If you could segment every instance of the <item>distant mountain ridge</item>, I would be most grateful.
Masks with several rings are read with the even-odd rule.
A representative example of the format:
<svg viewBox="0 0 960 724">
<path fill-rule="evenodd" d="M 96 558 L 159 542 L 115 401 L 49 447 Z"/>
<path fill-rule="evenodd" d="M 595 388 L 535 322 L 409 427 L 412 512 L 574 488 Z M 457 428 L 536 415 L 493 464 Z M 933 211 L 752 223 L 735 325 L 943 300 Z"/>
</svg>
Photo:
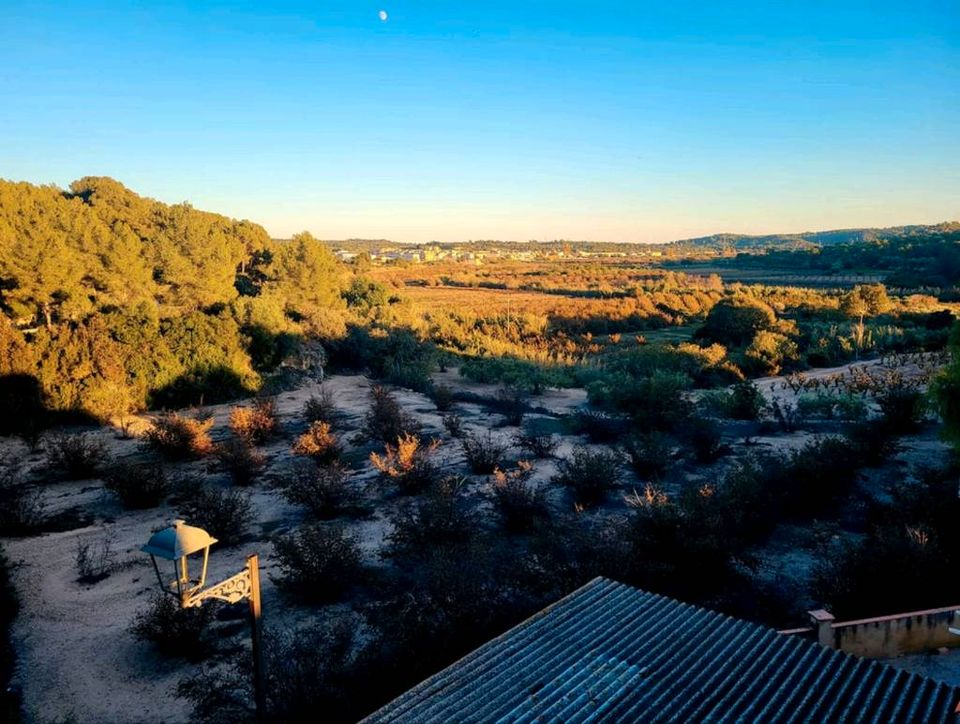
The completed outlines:
<svg viewBox="0 0 960 724">
<path fill-rule="evenodd" d="M 781 234 L 754 235 L 723 233 L 671 242 L 672 244 L 699 247 L 731 247 L 737 249 L 821 247 L 841 244 L 878 242 L 894 237 L 918 237 L 956 231 L 960 230 L 960 221 L 948 221 L 930 225 L 910 225 L 894 227 L 872 228 L 856 228 Z"/>
</svg>

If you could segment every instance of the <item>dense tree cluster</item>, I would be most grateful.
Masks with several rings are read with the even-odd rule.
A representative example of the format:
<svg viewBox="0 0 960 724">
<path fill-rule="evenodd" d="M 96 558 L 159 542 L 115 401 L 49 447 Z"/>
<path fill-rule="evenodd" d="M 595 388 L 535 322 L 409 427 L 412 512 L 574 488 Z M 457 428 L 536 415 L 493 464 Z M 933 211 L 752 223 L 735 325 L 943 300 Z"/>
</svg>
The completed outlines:
<svg viewBox="0 0 960 724">
<path fill-rule="evenodd" d="M 0 181 L 0 376 L 21 375 L 38 380 L 44 404 L 53 409 L 79 411 L 103 418 L 147 405 L 164 406 L 222 399 L 257 386 L 260 371 L 275 365 L 296 347 L 296 341 L 306 327 L 324 327 L 323 314 L 340 306 L 341 271 L 328 248 L 305 232 L 286 242 L 274 242 L 259 225 L 197 210 L 186 204 L 169 205 L 139 196 L 110 178 L 83 178 L 68 189 Z"/>
</svg>

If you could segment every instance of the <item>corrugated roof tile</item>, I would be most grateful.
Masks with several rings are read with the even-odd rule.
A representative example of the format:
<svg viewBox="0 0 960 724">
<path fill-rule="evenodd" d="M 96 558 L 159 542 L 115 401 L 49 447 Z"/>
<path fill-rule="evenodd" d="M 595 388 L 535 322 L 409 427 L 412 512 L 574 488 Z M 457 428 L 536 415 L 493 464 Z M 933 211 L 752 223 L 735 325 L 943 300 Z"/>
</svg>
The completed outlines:
<svg viewBox="0 0 960 724">
<path fill-rule="evenodd" d="M 773 630 L 607 580 L 598 578 L 433 676 L 371 715 L 367 722 L 595 722 L 616 721 L 927 722 L 952 720 L 960 694 L 955 687 L 822 647 L 813 642 L 778 634 Z"/>
</svg>

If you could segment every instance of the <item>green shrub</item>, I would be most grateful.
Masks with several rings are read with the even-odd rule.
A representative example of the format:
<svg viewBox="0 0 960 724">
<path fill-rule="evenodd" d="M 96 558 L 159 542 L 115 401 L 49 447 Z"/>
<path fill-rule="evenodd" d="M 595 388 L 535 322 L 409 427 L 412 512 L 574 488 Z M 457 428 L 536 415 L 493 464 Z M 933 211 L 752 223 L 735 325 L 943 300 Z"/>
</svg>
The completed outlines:
<svg viewBox="0 0 960 724">
<path fill-rule="evenodd" d="M 718 459 L 723 453 L 725 448 L 722 442 L 722 433 L 721 426 L 714 420 L 707 418 L 697 420 L 690 420 L 682 434 L 696 462 L 703 464 L 709 464 Z"/>
<path fill-rule="evenodd" d="M 570 419 L 571 430 L 574 435 L 586 435 L 592 443 L 609 443 L 615 441 L 627 432 L 629 426 L 627 420 L 598 411 L 592 410 L 578 410 Z"/>
<path fill-rule="evenodd" d="M 729 417 L 736 420 L 758 420 L 766 406 L 766 400 L 755 383 L 749 380 L 745 380 L 733 385 L 730 391 L 730 399 L 728 413 Z"/>
<path fill-rule="evenodd" d="M 881 410 L 883 418 L 891 431 L 898 434 L 903 434 L 915 431 L 920 425 L 923 419 L 925 411 L 925 400 L 923 394 L 917 389 L 904 386 L 892 386 L 878 395 L 877 400 Z"/>
<path fill-rule="evenodd" d="M 603 502 L 609 492 L 618 486 L 621 478 L 620 458 L 614 451 L 602 449 L 594 450 L 584 447 L 576 447 L 572 453 L 572 457 L 559 460 L 557 464 L 558 472 L 552 479 L 553 483 L 567 487 L 572 492 L 575 504 L 584 507 L 591 507 Z"/>
<path fill-rule="evenodd" d="M 142 463 L 118 462 L 113 465 L 104 476 L 105 488 L 117 496 L 124 508 L 131 509 L 145 509 L 155 507 L 165 500 L 170 491 L 169 479 L 163 466 L 158 463 Z"/>
<path fill-rule="evenodd" d="M 403 436 L 416 435 L 420 432 L 420 426 L 411 416 L 404 412 L 395 398 L 389 391 L 380 386 L 374 386 L 371 390 L 371 407 L 365 418 L 364 432 L 371 440 L 378 440 L 385 443 L 393 443 Z"/>
<path fill-rule="evenodd" d="M 238 490 L 233 489 L 225 491 L 208 485 L 192 485 L 183 491 L 178 507 L 179 515 L 190 524 L 204 529 L 219 541 L 220 545 L 233 545 L 239 543 L 248 526 L 253 519 L 253 510 L 249 495 Z"/>
<path fill-rule="evenodd" d="M 359 495 L 349 480 L 350 471 L 339 463 L 323 466 L 303 466 L 296 469 L 291 475 L 280 482 L 279 486 L 284 497 L 291 502 L 306 507 L 313 516 L 321 520 L 327 520 L 347 512 L 355 511 L 359 503 Z"/>
<path fill-rule="evenodd" d="M 623 448 L 631 466 L 639 477 L 646 480 L 656 480 L 660 478 L 670 464 L 674 451 L 669 437 L 663 433 L 652 432 L 638 434 L 625 441 Z"/>
<path fill-rule="evenodd" d="M 274 542 L 275 555 L 281 572 L 276 581 L 281 588 L 297 596 L 313 602 L 328 602 L 341 599 L 350 588 L 362 580 L 364 576 L 361 551 L 358 542 L 337 526 L 308 525 L 299 529 L 296 533 L 278 538 Z"/>
<path fill-rule="evenodd" d="M 186 658 L 191 661 L 199 661 L 209 655 L 214 647 L 210 629 L 215 613 L 216 604 L 208 602 L 201 606 L 183 609 L 177 597 L 164 593 L 154 593 L 146 608 L 138 613 L 130 629 L 136 638 L 152 643 L 157 652 L 165 656 Z"/>
<path fill-rule="evenodd" d="M 551 456 L 559 443 L 559 438 L 555 435 L 537 429 L 535 425 L 525 430 L 521 430 L 514 439 L 514 444 L 531 455 L 537 458 L 547 458 Z"/>
<path fill-rule="evenodd" d="M 256 479 L 267 462 L 265 457 L 243 440 L 233 439 L 217 445 L 215 449 L 215 455 L 218 468 L 228 473 L 234 485 L 246 487 L 252 484 Z"/>
<path fill-rule="evenodd" d="M 322 386 L 318 393 L 310 396 L 304 405 L 303 412 L 303 416 L 308 423 L 322 422 L 328 422 L 333 426 L 336 421 L 340 418 L 341 414 L 334 404 L 332 396 L 328 388 Z"/>
<path fill-rule="evenodd" d="M 443 385 L 436 385 L 431 390 L 431 397 L 438 411 L 443 412 L 449 412 L 453 406 L 455 397 L 453 391 L 449 386 Z"/>
<path fill-rule="evenodd" d="M 473 473 L 480 474 L 491 474 L 499 465 L 507 448 L 506 444 L 494 436 L 491 431 L 487 431 L 484 435 L 470 434 L 463 436 L 460 441 L 467 462 Z"/>
<path fill-rule="evenodd" d="M 530 462 L 520 461 L 514 470 L 503 471 L 498 468 L 494 470 L 491 486 L 495 508 L 505 528 L 512 532 L 523 532 L 529 530 L 537 521 L 548 517 L 548 510 L 544 493 L 539 487 L 528 482 L 534 470 Z"/>
<path fill-rule="evenodd" d="M 461 491 L 461 480 L 447 479 L 436 484 L 422 496 L 417 504 L 411 501 L 397 509 L 391 516 L 392 530 L 387 536 L 387 546 L 381 554 L 388 558 L 411 559 L 422 559 L 431 555 L 438 549 L 463 544 L 476 536 L 476 523 L 473 513 Z"/>
</svg>

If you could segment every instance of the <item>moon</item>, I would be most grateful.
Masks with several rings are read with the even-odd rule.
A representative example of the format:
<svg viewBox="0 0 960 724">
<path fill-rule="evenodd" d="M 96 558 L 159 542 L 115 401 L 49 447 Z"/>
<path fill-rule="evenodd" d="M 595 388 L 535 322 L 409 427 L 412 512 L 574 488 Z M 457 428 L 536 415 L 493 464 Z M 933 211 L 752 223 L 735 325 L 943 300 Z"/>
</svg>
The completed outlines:
<svg viewBox="0 0 960 724">
<path fill-rule="evenodd" d="M 386 22 L 388 18 L 388 14 L 385 10 L 381 10 L 378 12 L 378 16 L 381 22 Z"/>
</svg>

